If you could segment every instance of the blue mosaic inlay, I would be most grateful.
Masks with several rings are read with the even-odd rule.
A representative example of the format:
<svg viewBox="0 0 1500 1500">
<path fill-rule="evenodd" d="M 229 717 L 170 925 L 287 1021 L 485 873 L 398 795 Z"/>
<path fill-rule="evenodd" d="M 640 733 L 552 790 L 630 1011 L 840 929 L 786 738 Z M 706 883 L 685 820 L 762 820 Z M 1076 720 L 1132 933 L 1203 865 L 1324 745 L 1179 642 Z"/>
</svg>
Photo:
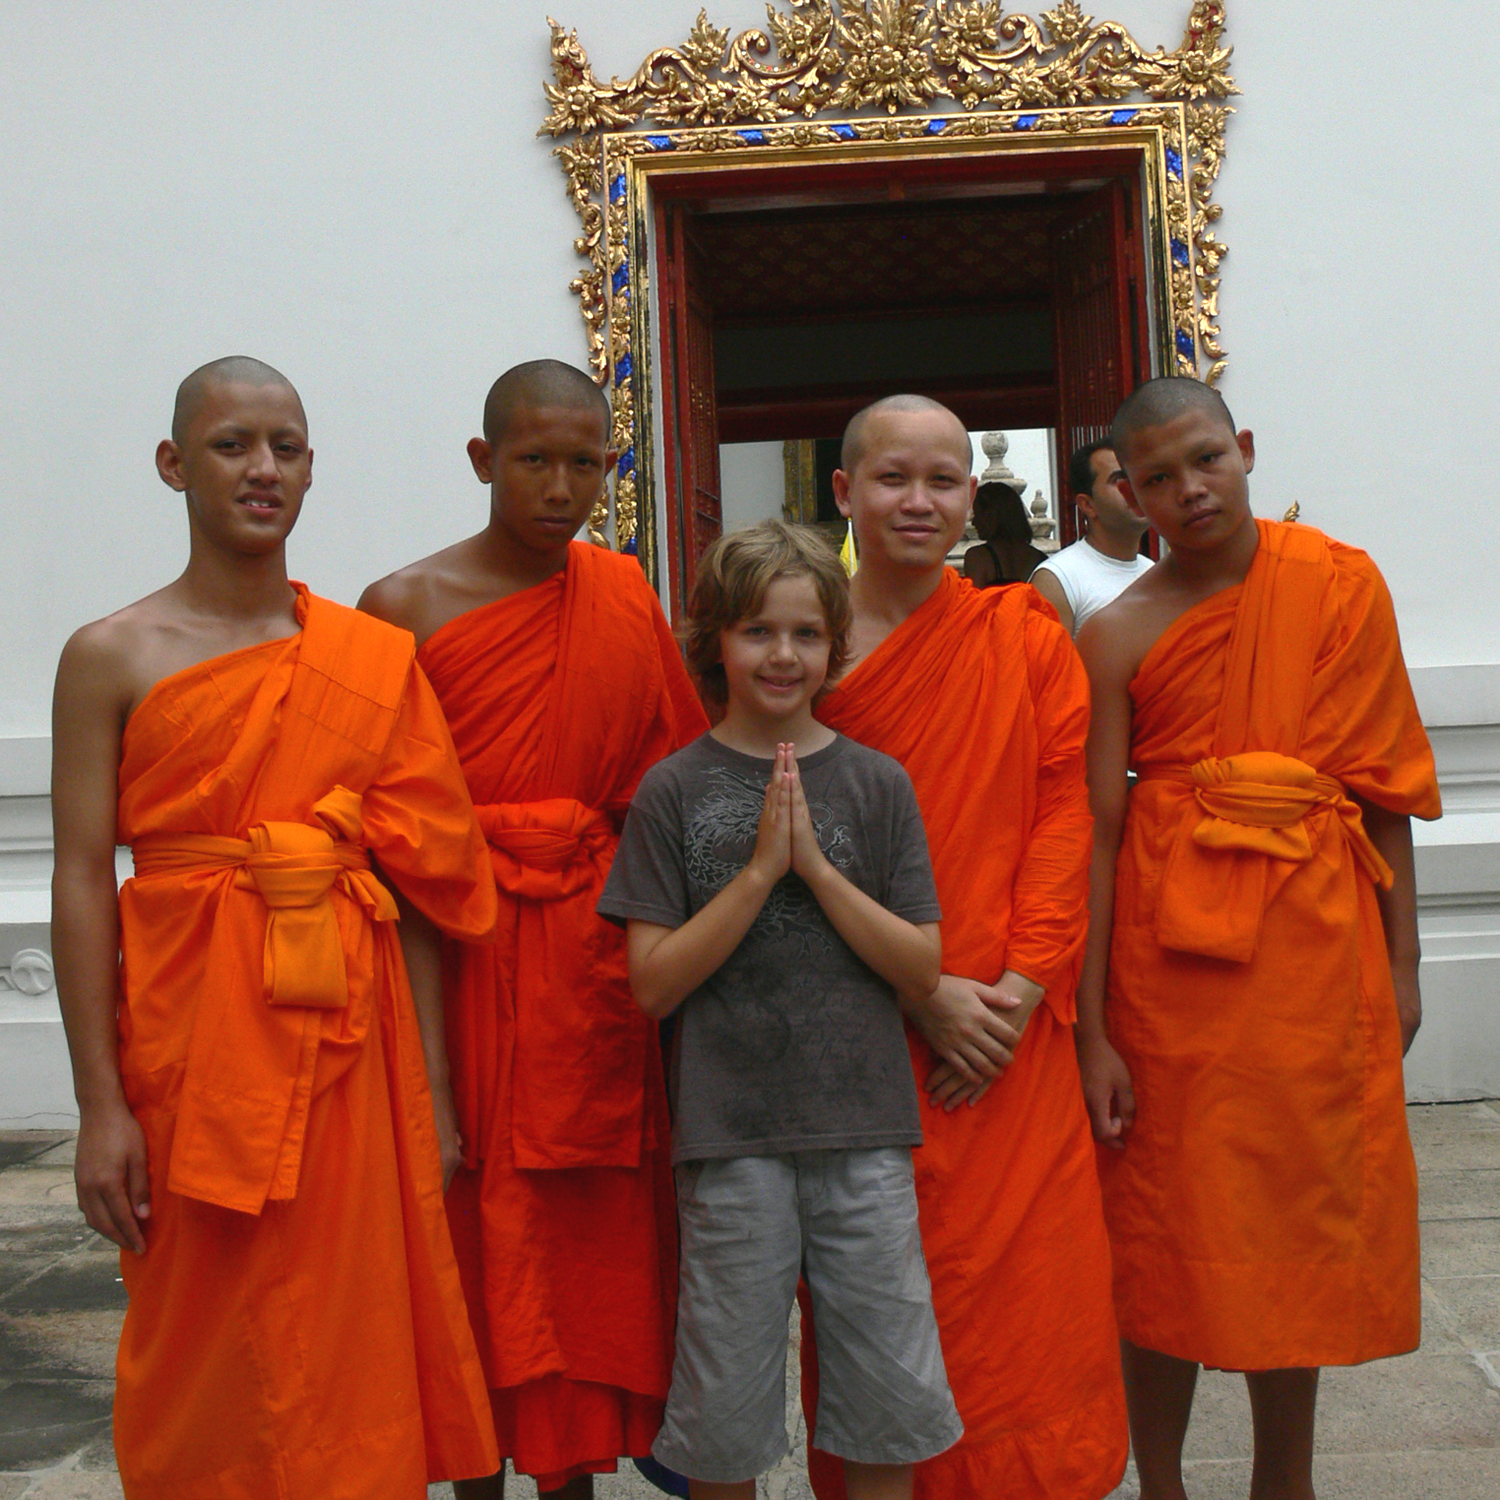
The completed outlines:
<svg viewBox="0 0 1500 1500">
<path fill-rule="evenodd" d="M 647 143 L 652 150 L 659 151 L 665 151 L 674 149 L 675 144 L 671 136 L 658 134 L 645 136 Z"/>
<path fill-rule="evenodd" d="M 627 183 L 624 174 L 619 174 L 610 182 L 609 196 L 612 203 L 621 201 L 627 195 Z"/>
<path fill-rule="evenodd" d="M 628 263 L 622 263 L 614 272 L 612 278 L 612 290 L 617 294 L 623 291 L 628 284 L 629 276 Z"/>
<path fill-rule="evenodd" d="M 634 557 L 638 555 L 638 544 L 636 536 L 632 536 L 620 549 L 622 554 Z"/>
<path fill-rule="evenodd" d="M 766 137 L 764 131 L 757 129 L 743 129 L 736 132 L 747 144 L 758 145 L 765 144 Z"/>
<path fill-rule="evenodd" d="M 1109 123 L 1116 126 L 1127 124 L 1134 119 L 1138 111 L 1132 108 L 1114 110 L 1110 115 Z"/>
<path fill-rule="evenodd" d="M 948 120 L 941 118 L 936 118 L 929 121 L 926 126 L 926 133 L 929 135 L 939 135 L 947 128 Z"/>
<path fill-rule="evenodd" d="M 631 355 L 627 353 L 620 357 L 615 366 L 615 385 L 619 386 L 631 377 L 633 370 Z"/>
<path fill-rule="evenodd" d="M 1029 130 L 1035 128 L 1041 117 L 1037 114 L 1023 114 L 1016 117 L 1014 129 L 1019 130 Z"/>
<path fill-rule="evenodd" d="M 1175 148 L 1168 146 L 1165 150 L 1165 159 L 1169 174 L 1180 180 L 1183 175 L 1183 166 L 1181 154 Z"/>
<path fill-rule="evenodd" d="M 1171 240 L 1171 253 L 1174 264 L 1185 268 L 1190 265 L 1190 253 L 1187 244 L 1174 236 Z"/>
<path fill-rule="evenodd" d="M 620 456 L 617 463 L 617 474 L 621 477 L 625 477 L 633 471 L 635 462 L 633 446 L 624 451 Z"/>
<path fill-rule="evenodd" d="M 1196 350 L 1194 340 L 1191 334 L 1185 330 L 1179 329 L 1176 333 L 1176 346 L 1179 353 L 1183 358 L 1191 362 L 1196 362 Z"/>
<path fill-rule="evenodd" d="M 852 126 L 845 124 L 831 126 L 832 133 L 838 138 L 844 140 L 856 140 L 856 131 Z"/>
</svg>

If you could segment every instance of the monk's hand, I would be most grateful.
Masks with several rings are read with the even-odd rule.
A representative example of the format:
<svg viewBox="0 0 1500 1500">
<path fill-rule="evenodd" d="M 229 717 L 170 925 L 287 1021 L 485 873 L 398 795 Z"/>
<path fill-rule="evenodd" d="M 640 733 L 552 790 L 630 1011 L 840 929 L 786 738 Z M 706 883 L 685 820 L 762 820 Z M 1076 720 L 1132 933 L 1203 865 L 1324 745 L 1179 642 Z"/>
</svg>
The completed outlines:
<svg viewBox="0 0 1500 1500">
<path fill-rule="evenodd" d="M 789 744 L 786 770 L 790 799 L 790 829 L 791 869 L 806 880 L 810 880 L 827 861 L 818 841 L 795 758 L 794 747 Z"/>
<path fill-rule="evenodd" d="M 791 789 L 787 769 L 792 747 L 784 744 L 778 746 L 757 829 L 756 842 L 749 865 L 756 867 L 773 884 L 792 868 L 791 820 Z"/>
<path fill-rule="evenodd" d="M 1126 1136 L 1133 1124 L 1135 1113 L 1135 1102 L 1129 1068 L 1102 1031 L 1080 1026 L 1075 1029 L 1075 1040 L 1085 1102 L 1095 1139 L 1115 1150 L 1124 1149 Z"/>
<path fill-rule="evenodd" d="M 454 1174 L 462 1162 L 463 1146 L 457 1124 L 457 1118 L 450 1085 L 447 1080 L 429 1080 L 430 1084 L 444 1191 L 447 1192 Z"/>
<path fill-rule="evenodd" d="M 146 1251 L 144 1225 L 150 1214 L 150 1194 L 145 1135 L 123 1098 L 80 1107 L 80 1124 L 75 1153 L 75 1182 L 79 1205 L 89 1226 L 112 1242 L 139 1255 Z"/>
<path fill-rule="evenodd" d="M 996 1080 L 991 1076 L 976 1083 L 967 1079 L 946 1061 L 940 1061 L 928 1075 L 925 1084 L 930 1104 L 950 1112 L 965 1104 L 972 1107 L 982 1099 Z"/>
<path fill-rule="evenodd" d="M 936 1054 L 965 1082 L 976 1086 L 999 1075 L 1012 1061 L 1021 1037 L 1006 1016 L 1022 1002 L 999 989 L 968 978 L 945 974 L 929 996 L 903 996 L 903 1007 Z M 931 1076 L 926 1087 L 932 1092 Z"/>
</svg>

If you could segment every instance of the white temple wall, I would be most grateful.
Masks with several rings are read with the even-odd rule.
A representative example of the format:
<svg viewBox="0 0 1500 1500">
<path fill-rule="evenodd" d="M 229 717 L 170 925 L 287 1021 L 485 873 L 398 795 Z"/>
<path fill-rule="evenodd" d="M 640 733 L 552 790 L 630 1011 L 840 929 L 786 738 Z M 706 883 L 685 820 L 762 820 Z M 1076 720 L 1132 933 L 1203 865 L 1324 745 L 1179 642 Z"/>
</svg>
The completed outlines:
<svg viewBox="0 0 1500 1500">
<path fill-rule="evenodd" d="M 464 457 L 487 383 L 508 363 L 546 353 L 582 362 L 587 348 L 569 281 L 577 222 L 538 126 L 550 67 L 545 12 L 576 28 L 599 74 L 629 73 L 652 47 L 685 37 L 700 0 L 437 0 L 426 6 L 99 0 L 13 0 L 1 10 L 0 310 L 7 355 L 0 451 L 8 572 L 0 669 L 0 978 L 18 948 L 45 951 L 50 840 L 46 805 L 50 684 L 57 653 L 71 630 L 166 581 L 186 555 L 180 504 L 152 470 L 176 381 L 193 365 L 226 352 L 251 352 L 283 368 L 303 391 L 318 457 L 307 512 L 291 547 L 295 573 L 346 602 L 370 579 L 481 524 L 485 498 Z M 1500 320 L 1496 65 L 1500 11 L 1439 0 L 1423 8 L 1420 32 L 1396 0 L 1228 0 L 1234 74 L 1243 90 L 1216 199 L 1223 204 L 1225 397 L 1259 442 L 1253 501 L 1268 516 L 1300 500 L 1304 519 L 1373 552 L 1390 582 L 1452 814 L 1419 836 L 1429 1022 L 1408 1065 L 1418 1097 L 1500 1092 L 1500 611 L 1495 606 L 1492 341 Z M 54 995 L 0 990 L 0 1122 L 68 1114 Z M 1118 0 L 1089 8 L 1127 25 L 1144 45 L 1177 45 L 1190 0 Z M 764 23 L 758 0 L 709 0 L 711 19 L 737 29 Z"/>
</svg>

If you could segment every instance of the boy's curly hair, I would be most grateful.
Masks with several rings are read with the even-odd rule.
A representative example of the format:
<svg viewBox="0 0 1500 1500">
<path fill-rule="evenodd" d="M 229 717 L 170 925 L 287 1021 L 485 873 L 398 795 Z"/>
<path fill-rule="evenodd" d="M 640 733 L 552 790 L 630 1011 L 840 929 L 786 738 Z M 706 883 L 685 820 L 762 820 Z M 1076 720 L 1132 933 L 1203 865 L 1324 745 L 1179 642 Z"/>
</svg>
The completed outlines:
<svg viewBox="0 0 1500 1500">
<path fill-rule="evenodd" d="M 769 584 L 782 577 L 805 576 L 812 578 L 832 640 L 826 686 L 831 685 L 848 660 L 852 613 L 847 575 L 835 549 L 815 528 L 775 520 L 767 520 L 719 537 L 701 558 L 689 603 L 684 635 L 686 661 L 707 704 L 721 710 L 727 702 L 727 687 L 720 651 L 721 632 L 761 609 Z"/>
</svg>

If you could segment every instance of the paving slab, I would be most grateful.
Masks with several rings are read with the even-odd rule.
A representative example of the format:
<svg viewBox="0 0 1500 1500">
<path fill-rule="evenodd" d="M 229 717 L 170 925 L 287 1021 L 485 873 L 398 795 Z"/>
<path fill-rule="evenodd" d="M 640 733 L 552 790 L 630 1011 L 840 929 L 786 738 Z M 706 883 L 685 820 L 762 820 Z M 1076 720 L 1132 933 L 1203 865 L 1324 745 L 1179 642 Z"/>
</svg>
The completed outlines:
<svg viewBox="0 0 1500 1500">
<path fill-rule="evenodd" d="M 1422 1274 L 1439 1286 L 1446 1278 L 1500 1275 L 1500 1217 L 1435 1222 L 1421 1226 Z"/>
<path fill-rule="evenodd" d="M 123 1491 L 117 1474 L 102 1472 L 86 1473 L 75 1470 L 59 1472 L 37 1478 L 29 1489 L 24 1491 L 24 1500 L 123 1500 Z"/>
<path fill-rule="evenodd" d="M 1500 1275 L 1482 1277 L 1450 1278 L 1430 1284 L 1432 1297 L 1453 1329 L 1454 1335 L 1468 1351 L 1485 1351 L 1500 1350 Z"/>
<path fill-rule="evenodd" d="M 0 1171 L 18 1164 L 32 1161 L 61 1146 L 66 1147 L 71 1151 L 72 1133 L 63 1131 L 0 1131 Z"/>
<path fill-rule="evenodd" d="M 0 1394 L 0 1471 L 38 1470 L 60 1462 L 94 1439 L 109 1424 L 113 1395 L 110 1382 L 71 1380 L 21 1380 L 11 1381 Z"/>
<path fill-rule="evenodd" d="M 1466 1218 L 1500 1218 L 1500 1164 L 1492 1168 L 1477 1168 L 1426 1172 L 1421 1175 L 1419 1215 L 1423 1223 Z"/>
</svg>

